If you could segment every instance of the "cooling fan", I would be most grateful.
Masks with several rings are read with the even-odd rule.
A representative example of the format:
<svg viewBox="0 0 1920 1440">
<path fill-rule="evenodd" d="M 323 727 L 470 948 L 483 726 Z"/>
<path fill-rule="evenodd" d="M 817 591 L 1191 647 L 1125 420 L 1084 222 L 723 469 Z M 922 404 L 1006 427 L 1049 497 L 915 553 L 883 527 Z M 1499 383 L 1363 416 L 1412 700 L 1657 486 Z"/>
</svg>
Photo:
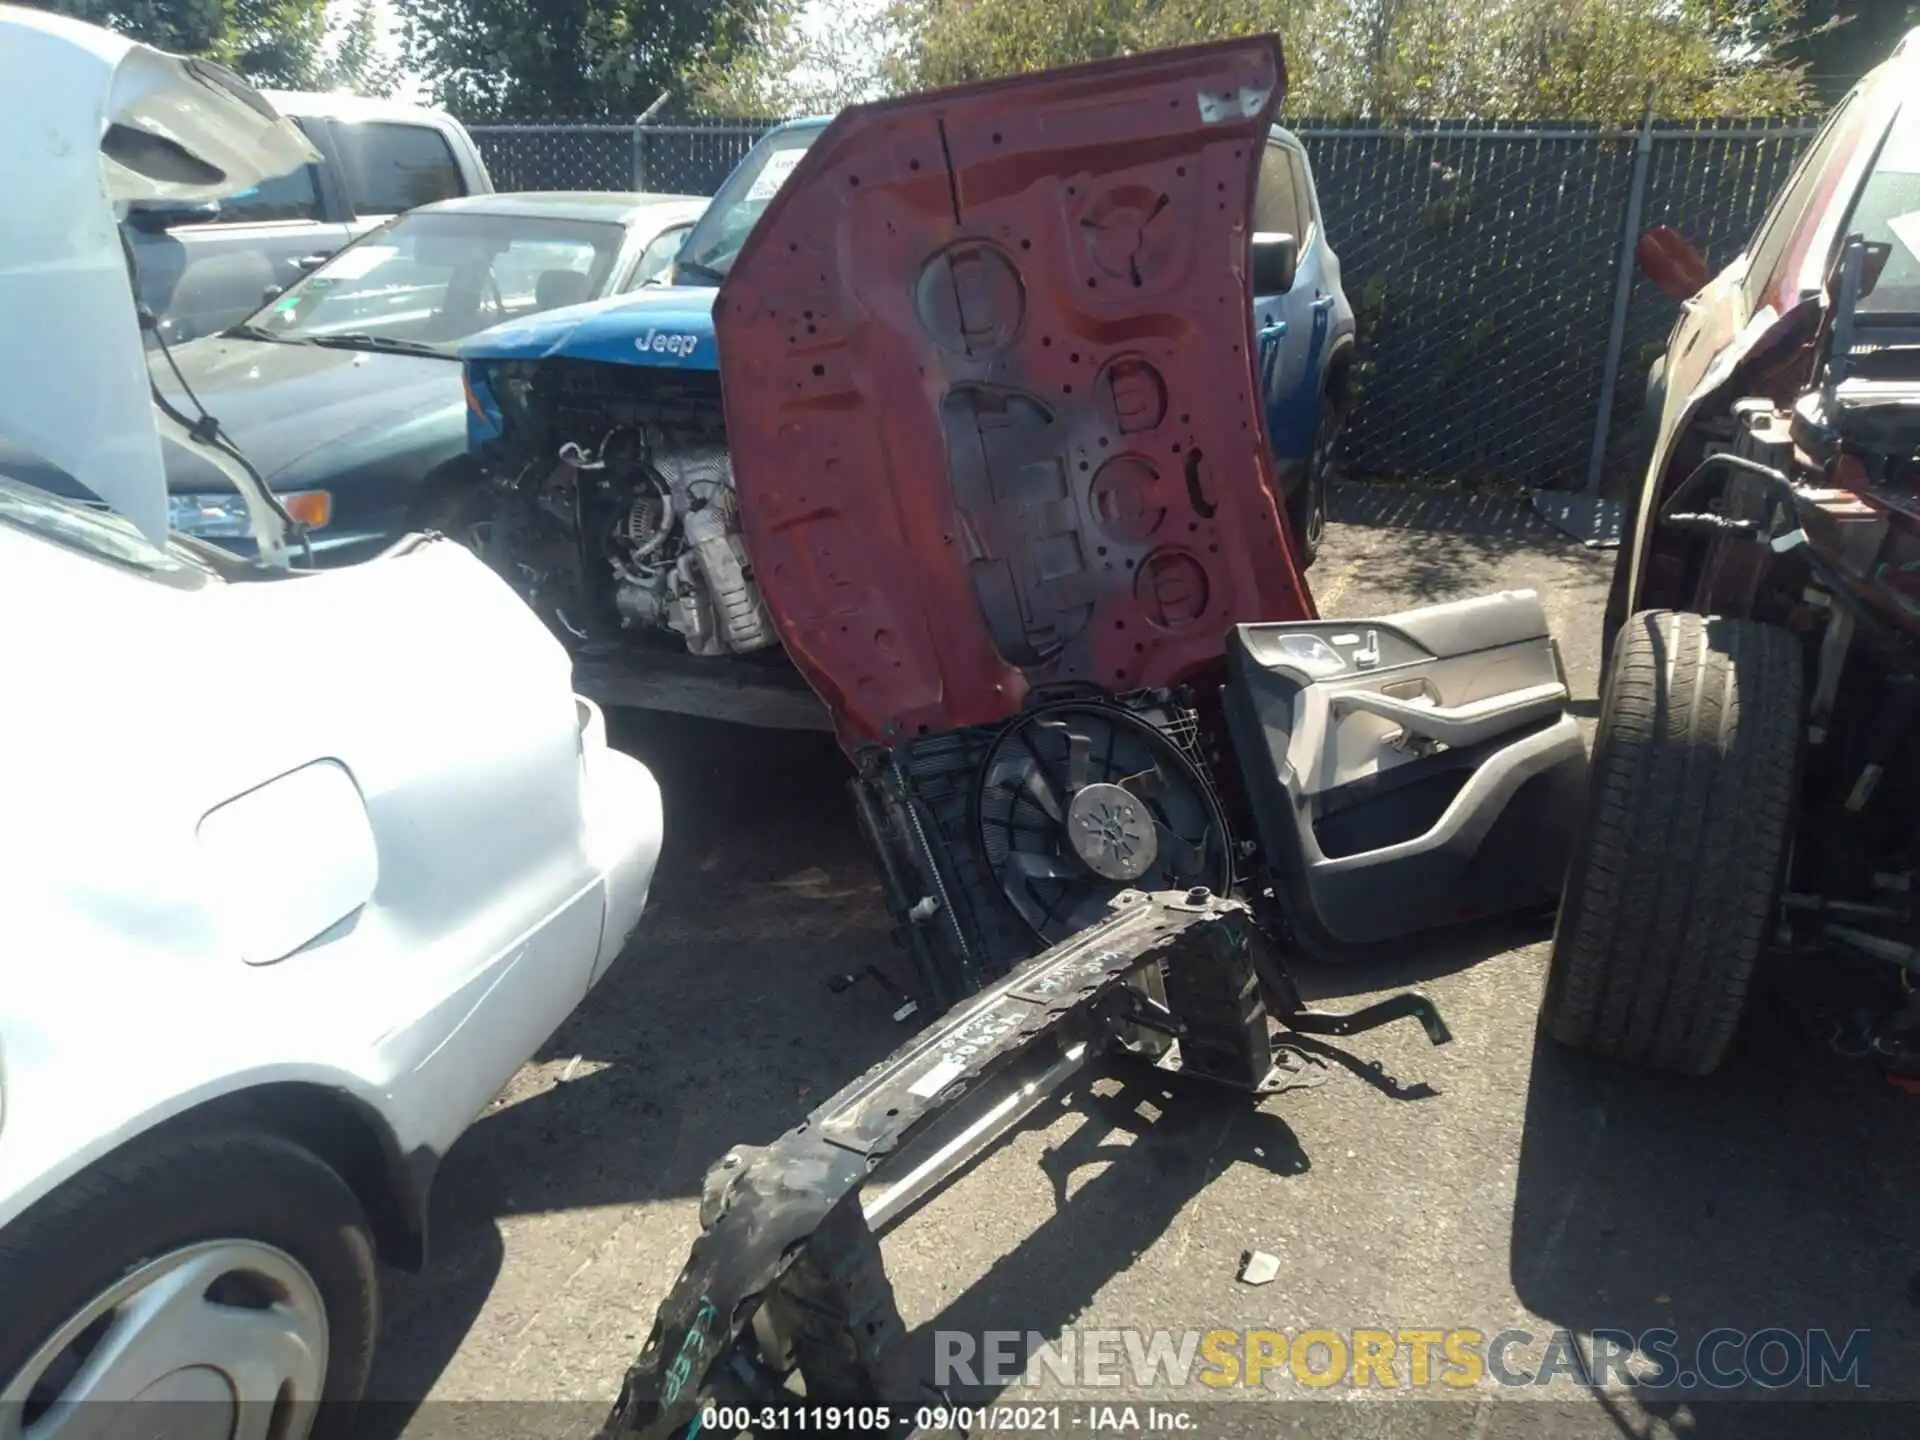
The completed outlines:
<svg viewBox="0 0 1920 1440">
<path fill-rule="evenodd" d="M 1224 894 L 1231 886 L 1230 842 L 1221 808 L 1204 774 L 1169 733 L 1138 714 L 1113 704 L 1068 702 L 1039 709 L 1015 720 L 996 737 L 982 767 L 974 817 L 987 867 L 1014 908 L 1044 944 L 1054 944 L 1096 920 L 1121 889 L 1185 889 L 1200 885 Z"/>
</svg>

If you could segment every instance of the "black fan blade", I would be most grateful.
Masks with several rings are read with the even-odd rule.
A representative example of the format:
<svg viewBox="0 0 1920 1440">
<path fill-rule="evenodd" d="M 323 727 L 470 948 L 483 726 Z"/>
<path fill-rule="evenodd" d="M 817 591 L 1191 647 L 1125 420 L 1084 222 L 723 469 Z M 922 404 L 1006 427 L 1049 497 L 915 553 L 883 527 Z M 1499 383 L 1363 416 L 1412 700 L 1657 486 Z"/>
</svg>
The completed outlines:
<svg viewBox="0 0 1920 1440">
<path fill-rule="evenodd" d="M 1069 728 L 1065 721 L 1052 720 L 1041 722 L 1044 728 L 1064 733 L 1068 747 L 1067 788 L 1070 795 L 1093 783 L 1092 763 L 1093 741 L 1080 730 Z"/>
<path fill-rule="evenodd" d="M 1083 879 L 1087 874 L 1084 868 L 1076 861 L 1050 855 L 1026 851 L 1010 851 L 1006 861 L 1007 869 L 1028 880 L 1071 881 Z"/>
<path fill-rule="evenodd" d="M 1023 775 L 1019 786 L 1020 790 L 1038 806 L 1054 824 L 1064 824 L 1064 811 L 1051 780 L 1044 767 L 1036 761 Z"/>
<path fill-rule="evenodd" d="M 1092 763 L 1093 740 L 1079 731 L 1068 731 L 1069 752 L 1068 763 L 1068 785 L 1070 792 L 1077 792 L 1093 782 Z"/>
<path fill-rule="evenodd" d="M 1119 887 L 1112 882 L 1096 880 L 1092 885 L 1064 898 L 1064 913 L 1051 916 L 1043 928 L 1045 937 L 1055 943 L 1095 923 L 1102 917 Z"/>
<path fill-rule="evenodd" d="M 1154 821 L 1160 857 L 1163 862 L 1170 865 L 1174 874 L 1182 878 L 1197 878 L 1203 871 L 1205 864 L 1204 851 L 1200 846 L 1173 831 L 1155 815 Z"/>
<path fill-rule="evenodd" d="M 1150 802 L 1173 794 L 1174 788 L 1160 763 L 1156 763 L 1148 769 L 1123 777 L 1118 783 L 1146 804 L 1155 826 L 1160 854 L 1175 875 L 1184 878 L 1196 878 L 1203 872 L 1206 862 L 1203 848 L 1172 830 L 1165 822 L 1160 807 Z"/>
<path fill-rule="evenodd" d="M 1117 783 L 1142 800 L 1149 800 L 1168 794 L 1171 788 L 1166 775 L 1158 761 L 1151 768 L 1118 778 Z"/>
</svg>

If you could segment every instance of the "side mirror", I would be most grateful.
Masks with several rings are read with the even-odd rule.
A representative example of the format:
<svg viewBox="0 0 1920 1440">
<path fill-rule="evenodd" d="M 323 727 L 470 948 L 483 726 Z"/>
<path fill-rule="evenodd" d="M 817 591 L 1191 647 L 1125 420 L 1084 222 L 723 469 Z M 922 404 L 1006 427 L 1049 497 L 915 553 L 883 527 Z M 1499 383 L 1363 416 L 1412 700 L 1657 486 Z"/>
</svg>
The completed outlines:
<svg viewBox="0 0 1920 1440">
<path fill-rule="evenodd" d="M 220 208 L 217 202 L 185 203 L 148 201 L 131 204 L 128 209 L 128 222 L 136 229 L 150 233 L 162 233 L 177 226 L 212 222 L 219 216 Z"/>
<path fill-rule="evenodd" d="M 1252 288 L 1256 296 L 1286 294 L 1293 288 L 1298 260 L 1298 242 L 1295 236 L 1282 233 L 1260 232 L 1253 235 L 1251 244 L 1252 256 Z"/>
<path fill-rule="evenodd" d="M 1636 244 L 1635 255 L 1640 269 L 1661 292 L 1676 300 L 1685 301 L 1699 292 L 1713 276 L 1705 259 L 1695 247 L 1671 227 L 1659 226 L 1647 231 Z"/>
<path fill-rule="evenodd" d="M 279 297 L 287 287 L 276 285 L 268 285 L 263 291 L 261 303 L 265 304 Z"/>
</svg>

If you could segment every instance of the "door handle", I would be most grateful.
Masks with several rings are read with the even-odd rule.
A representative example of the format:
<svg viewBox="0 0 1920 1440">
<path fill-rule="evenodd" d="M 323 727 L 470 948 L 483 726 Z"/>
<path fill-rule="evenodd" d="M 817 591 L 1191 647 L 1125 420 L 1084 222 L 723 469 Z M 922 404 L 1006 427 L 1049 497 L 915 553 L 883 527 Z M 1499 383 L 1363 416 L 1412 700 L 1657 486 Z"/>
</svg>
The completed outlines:
<svg viewBox="0 0 1920 1440">
<path fill-rule="evenodd" d="M 1257 338 L 1263 343 L 1272 340 L 1276 340 L 1287 333 L 1288 326 L 1285 320 L 1268 324 L 1259 330 Z"/>
<path fill-rule="evenodd" d="M 1313 310 L 1319 313 L 1324 313 L 1331 310 L 1335 303 L 1335 296 L 1327 295 L 1316 299 L 1312 305 Z"/>
<path fill-rule="evenodd" d="M 1454 707 L 1427 706 L 1400 700 L 1369 689 L 1341 691 L 1330 697 L 1335 716 L 1358 711 L 1399 724 L 1406 732 L 1455 747 L 1475 744 L 1527 723 L 1545 719 L 1561 711 L 1568 697 L 1568 688 L 1557 682 L 1546 682 Z"/>
</svg>

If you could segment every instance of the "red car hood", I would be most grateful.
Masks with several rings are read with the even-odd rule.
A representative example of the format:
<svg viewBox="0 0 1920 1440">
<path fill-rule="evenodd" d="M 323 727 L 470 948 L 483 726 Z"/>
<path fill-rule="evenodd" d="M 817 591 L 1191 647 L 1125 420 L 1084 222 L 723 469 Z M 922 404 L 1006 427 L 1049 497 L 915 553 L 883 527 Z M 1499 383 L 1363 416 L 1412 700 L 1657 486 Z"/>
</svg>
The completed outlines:
<svg viewBox="0 0 1920 1440">
<path fill-rule="evenodd" d="M 1218 663 L 1231 624 L 1315 614 L 1277 507 L 1256 376 L 1248 268 L 1251 206 L 1260 153 L 1285 83 L 1278 43 L 1259 37 L 1134 57 L 849 108 L 816 140 L 757 223 L 717 297 L 715 314 L 730 448 L 753 567 L 789 653 L 831 710 L 846 748 L 1006 718 L 1038 687 L 1080 682 L 1113 692 L 1181 683 Z"/>
</svg>

